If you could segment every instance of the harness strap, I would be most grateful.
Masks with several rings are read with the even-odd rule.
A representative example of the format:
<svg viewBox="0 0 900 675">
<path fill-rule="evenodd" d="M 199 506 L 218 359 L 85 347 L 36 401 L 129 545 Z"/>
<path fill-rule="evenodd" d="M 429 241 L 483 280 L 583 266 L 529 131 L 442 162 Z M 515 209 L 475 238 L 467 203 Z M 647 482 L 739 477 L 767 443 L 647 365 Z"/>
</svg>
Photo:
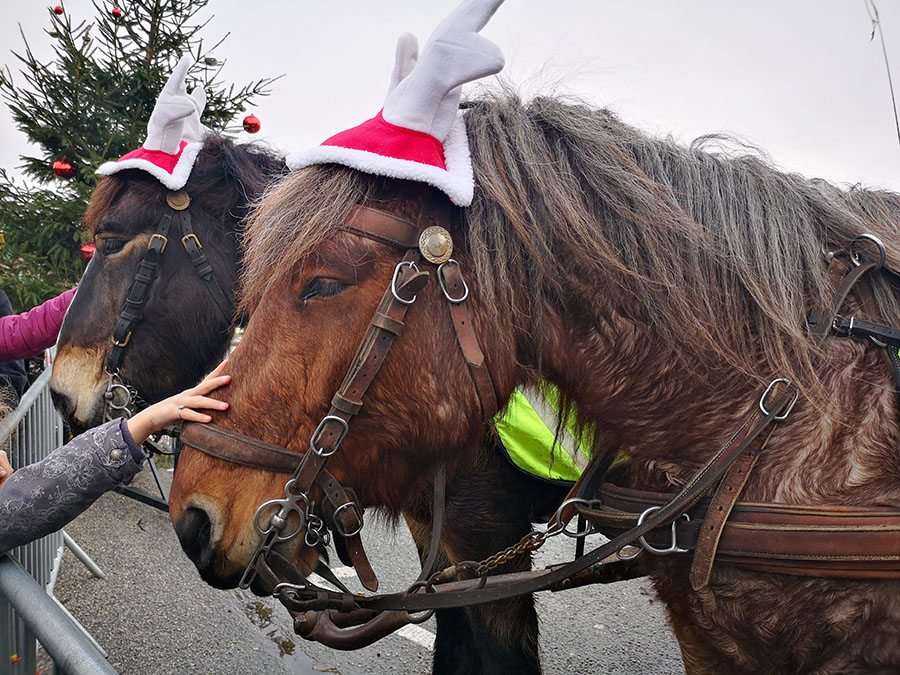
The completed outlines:
<svg viewBox="0 0 900 675">
<path fill-rule="evenodd" d="M 221 315 L 226 321 L 230 321 L 234 312 L 233 300 L 229 299 L 219 284 L 212 268 L 202 250 L 202 245 L 192 228 L 190 212 L 186 210 L 180 210 L 177 215 L 179 224 L 182 235 L 181 242 L 191 261 L 199 277 L 206 283 L 206 287 Z"/>
<path fill-rule="evenodd" d="M 716 560 L 752 569 L 819 577 L 898 579 L 900 574 L 900 509 L 886 507 L 814 506 L 736 501 L 720 536 Z M 634 526 L 643 512 L 666 503 L 671 494 L 627 488 L 607 481 L 600 487 L 599 500 L 579 507 L 579 511 L 606 536 L 614 536 Z M 651 545 L 664 547 L 674 542 L 679 549 L 693 550 L 695 558 L 715 505 L 715 500 L 706 498 L 686 512 L 689 518 L 676 520 L 673 528 L 667 524 L 644 536 Z"/>
<path fill-rule="evenodd" d="M 151 235 L 147 250 L 130 285 L 111 339 L 113 346 L 107 359 L 106 369 L 109 374 L 117 373 L 122 364 L 126 348 L 130 342 L 133 331 L 141 319 L 151 284 L 156 278 L 161 257 L 165 250 L 173 218 L 177 218 L 182 236 L 182 243 L 198 274 L 206 283 L 206 288 L 224 319 L 229 322 L 234 311 L 233 303 L 219 285 L 212 268 L 202 250 L 202 245 L 192 228 L 189 207 L 191 200 L 187 191 L 179 191 L 166 193 L 166 201 L 171 210 L 163 216 L 156 231 Z"/>
<path fill-rule="evenodd" d="M 438 275 L 441 287 L 447 300 L 457 340 L 475 385 L 481 405 L 483 418 L 492 419 L 499 409 L 495 391 L 485 362 L 485 358 L 474 330 L 473 324 L 466 300 L 469 294 L 469 290 L 464 281 L 458 263 L 452 259 L 438 266 Z"/>
<path fill-rule="evenodd" d="M 111 338 L 113 346 L 107 359 L 106 370 L 110 373 L 116 373 L 121 366 L 125 349 L 129 343 L 135 327 L 142 317 L 142 309 L 152 283 L 157 276 L 160 257 L 164 251 L 168 242 L 168 234 L 173 217 L 173 213 L 166 213 L 161 220 L 157 232 L 151 235 L 147 250 L 139 265 L 134 278 L 126 294 L 117 324 Z"/>
</svg>

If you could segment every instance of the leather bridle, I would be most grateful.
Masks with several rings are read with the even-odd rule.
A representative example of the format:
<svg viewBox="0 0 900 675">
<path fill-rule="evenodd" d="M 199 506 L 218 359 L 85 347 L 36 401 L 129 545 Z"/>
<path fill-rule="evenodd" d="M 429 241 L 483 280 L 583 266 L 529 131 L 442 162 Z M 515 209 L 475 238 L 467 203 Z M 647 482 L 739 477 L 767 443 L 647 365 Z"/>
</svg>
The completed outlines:
<svg viewBox="0 0 900 675">
<path fill-rule="evenodd" d="M 367 596 L 319 588 L 301 575 L 272 547 L 297 535 L 315 512 L 311 489 L 329 475 L 323 469 L 348 432 L 350 420 L 361 410 L 364 395 L 401 330 L 406 311 L 430 276 L 417 266 L 428 247 L 424 234 L 444 229 L 437 225 L 422 227 L 377 210 L 355 206 L 345 229 L 394 246 L 405 252 L 374 315 L 344 381 L 331 401 L 331 408 L 312 435 L 309 452 L 304 454 L 285 487 L 285 498 L 266 501 L 256 512 L 255 525 L 262 538 L 242 577 L 241 586 L 249 585 L 257 575 L 274 588 L 273 593 L 294 617 L 297 633 L 336 648 L 352 649 L 374 641 L 412 619 L 409 613 L 492 602 L 542 590 L 555 590 L 635 576 L 632 560 L 621 555 L 622 550 L 650 536 L 675 530 L 675 522 L 715 489 L 709 512 L 715 511 L 697 545 L 692 582 L 697 588 L 706 584 L 722 530 L 748 476 L 776 426 L 788 417 L 799 395 L 799 387 L 784 378 L 775 378 L 725 446 L 715 453 L 677 493 L 658 500 L 634 522 L 609 534 L 610 541 L 572 561 L 536 571 L 484 576 L 496 563 L 476 566 L 475 579 L 464 577 L 473 565 L 458 564 L 431 575 L 427 569 L 406 592 Z M 425 257 L 437 266 L 438 281 L 450 306 L 459 343 L 474 380 L 486 420 L 497 410 L 496 398 L 465 302 L 469 293 L 458 267 L 448 254 L 445 259 Z M 228 461 L 285 473 L 295 453 L 209 424 L 184 423 L 181 440 L 194 449 Z M 491 557 L 500 560 L 538 548 L 547 537 L 562 533 L 582 538 L 594 529 L 571 532 L 565 528 L 576 514 L 589 516 L 612 457 L 607 453 L 594 458 L 554 515 L 545 532 L 528 534 L 519 544 Z M 819 346 L 831 332 L 838 311 L 855 284 L 881 264 L 855 261 L 853 268 L 831 262 L 827 273 L 833 295 L 828 306 L 819 309 L 820 321 L 809 329 L 812 341 Z M 363 525 L 361 508 L 331 504 L 334 519 L 351 518 L 354 532 Z M 425 208 L 424 225 L 439 221 L 441 209 Z M 439 534 L 431 543 L 432 558 L 440 539 Z M 439 532 L 438 507 L 432 512 Z M 273 513 L 267 524 L 262 522 L 267 510 Z M 356 630 L 346 626 L 366 622 Z"/>
<path fill-rule="evenodd" d="M 310 439 L 310 451 L 304 454 L 297 465 L 297 454 L 213 425 L 184 424 L 181 439 L 193 448 L 228 461 L 286 473 L 287 466 L 296 467 L 285 487 L 285 498 L 268 500 L 258 508 L 253 523 L 262 538 L 239 583 L 246 589 L 260 571 L 270 580 L 273 574 L 265 562 L 274 545 L 291 539 L 306 528 L 308 545 L 322 542 L 324 534 L 320 526 L 310 542 L 309 525 L 327 524 L 337 535 L 334 540 L 340 555 L 342 546 L 350 550 L 341 558 L 353 564 L 364 586 L 372 590 L 377 589 L 377 580 L 365 555 L 359 536 L 363 523 L 363 511 L 350 490 L 342 488 L 325 469 L 328 460 L 338 449 L 349 430 L 349 423 L 362 407 L 363 397 L 380 369 L 396 337 L 400 335 L 406 313 L 430 277 L 430 271 L 419 269 L 419 264 L 435 265 L 440 286 L 448 304 L 459 344 L 476 388 L 485 420 L 497 413 L 497 398 L 472 323 L 467 300 L 469 292 L 458 264 L 452 257 L 452 239 L 448 230 L 439 223 L 446 223 L 448 206 L 438 200 L 428 200 L 417 224 L 376 209 L 358 206 L 353 208 L 345 227 L 349 232 L 401 249 L 404 253 L 374 314 L 343 382 L 333 397 L 329 412 L 320 422 Z M 321 518 L 312 494 L 315 485 L 323 495 Z"/>
<path fill-rule="evenodd" d="M 111 338 L 112 347 L 106 361 L 107 388 L 104 397 L 104 420 L 110 420 L 120 416 L 130 417 L 134 412 L 139 400 L 136 390 L 121 379 L 119 372 L 127 348 L 130 343 L 133 333 L 143 316 L 143 307 L 149 296 L 150 287 L 157 276 L 161 258 L 166 249 L 173 220 L 177 221 L 181 236 L 181 242 L 191 261 L 198 276 L 206 283 L 206 287 L 221 315 L 227 322 L 231 321 L 234 311 L 233 299 L 223 291 L 208 260 L 203 252 L 201 243 L 191 226 L 190 197 L 185 190 L 167 192 L 166 201 L 169 209 L 161 219 L 156 231 L 151 234 L 149 244 L 126 294 L 119 317 Z"/>
</svg>

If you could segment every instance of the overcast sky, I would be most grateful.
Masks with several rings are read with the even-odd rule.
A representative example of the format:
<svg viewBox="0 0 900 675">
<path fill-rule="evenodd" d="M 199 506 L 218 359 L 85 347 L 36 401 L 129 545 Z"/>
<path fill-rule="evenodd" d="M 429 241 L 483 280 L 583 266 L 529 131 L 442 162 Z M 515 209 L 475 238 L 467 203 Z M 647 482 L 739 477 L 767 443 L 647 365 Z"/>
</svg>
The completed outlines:
<svg viewBox="0 0 900 675">
<path fill-rule="evenodd" d="M 684 143 L 712 131 L 734 134 L 764 149 L 781 168 L 842 183 L 857 183 L 900 190 L 900 150 L 880 41 L 869 41 L 872 26 L 863 0 L 618 0 L 507 0 L 483 32 L 503 49 L 508 62 L 502 76 L 526 93 L 556 92 L 576 95 L 598 106 L 608 106 L 633 124 L 655 135 L 669 135 Z M 204 33 L 210 43 L 230 30 L 231 36 L 215 55 L 226 60 L 225 79 L 241 83 L 260 76 L 285 75 L 253 110 L 263 124 L 255 138 L 283 151 L 304 148 L 374 115 L 380 108 L 390 76 L 395 40 L 404 31 L 414 32 L 423 44 L 434 25 L 456 5 L 455 0 L 385 0 L 381 3 L 359 0 L 213 0 L 205 11 L 215 16 Z M 5 9 L 0 27 L 1 63 L 12 64 L 10 49 L 20 49 L 19 22 L 38 54 L 46 53 L 47 8 L 55 2 L 0 0 Z M 900 2 L 876 0 L 896 83 L 900 96 Z M 0 113 L 0 167 L 14 168 L 26 146 L 24 136 L 14 129 L 5 105 Z M 66 8 L 75 20 L 92 16 L 90 0 L 68 0 Z"/>
</svg>

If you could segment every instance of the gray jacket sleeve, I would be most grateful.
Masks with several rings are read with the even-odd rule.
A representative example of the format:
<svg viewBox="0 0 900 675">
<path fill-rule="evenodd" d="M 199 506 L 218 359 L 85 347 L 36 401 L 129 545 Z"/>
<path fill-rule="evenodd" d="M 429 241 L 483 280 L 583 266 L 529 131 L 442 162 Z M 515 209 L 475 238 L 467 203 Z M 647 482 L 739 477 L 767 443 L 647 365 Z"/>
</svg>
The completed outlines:
<svg viewBox="0 0 900 675">
<path fill-rule="evenodd" d="M 51 453 L 43 460 L 14 471 L 0 488 L 0 553 L 44 536 L 60 529 L 89 507 L 99 496 L 131 478 L 139 472 L 146 457 L 145 451 L 133 441 L 124 419 L 120 418 L 89 430 Z"/>
</svg>

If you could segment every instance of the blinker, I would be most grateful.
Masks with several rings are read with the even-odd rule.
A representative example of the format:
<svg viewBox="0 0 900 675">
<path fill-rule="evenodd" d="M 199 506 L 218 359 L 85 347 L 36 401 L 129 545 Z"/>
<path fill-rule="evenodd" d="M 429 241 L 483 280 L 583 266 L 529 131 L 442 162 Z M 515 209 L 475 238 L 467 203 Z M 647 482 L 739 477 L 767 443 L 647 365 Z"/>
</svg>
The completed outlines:
<svg viewBox="0 0 900 675">
<path fill-rule="evenodd" d="M 425 259 L 434 264 L 441 264 L 447 261 L 451 258 L 453 251 L 453 243 L 450 233 L 444 228 L 440 226 L 431 226 L 422 231 L 419 238 L 419 248 L 422 255 Z"/>
</svg>

